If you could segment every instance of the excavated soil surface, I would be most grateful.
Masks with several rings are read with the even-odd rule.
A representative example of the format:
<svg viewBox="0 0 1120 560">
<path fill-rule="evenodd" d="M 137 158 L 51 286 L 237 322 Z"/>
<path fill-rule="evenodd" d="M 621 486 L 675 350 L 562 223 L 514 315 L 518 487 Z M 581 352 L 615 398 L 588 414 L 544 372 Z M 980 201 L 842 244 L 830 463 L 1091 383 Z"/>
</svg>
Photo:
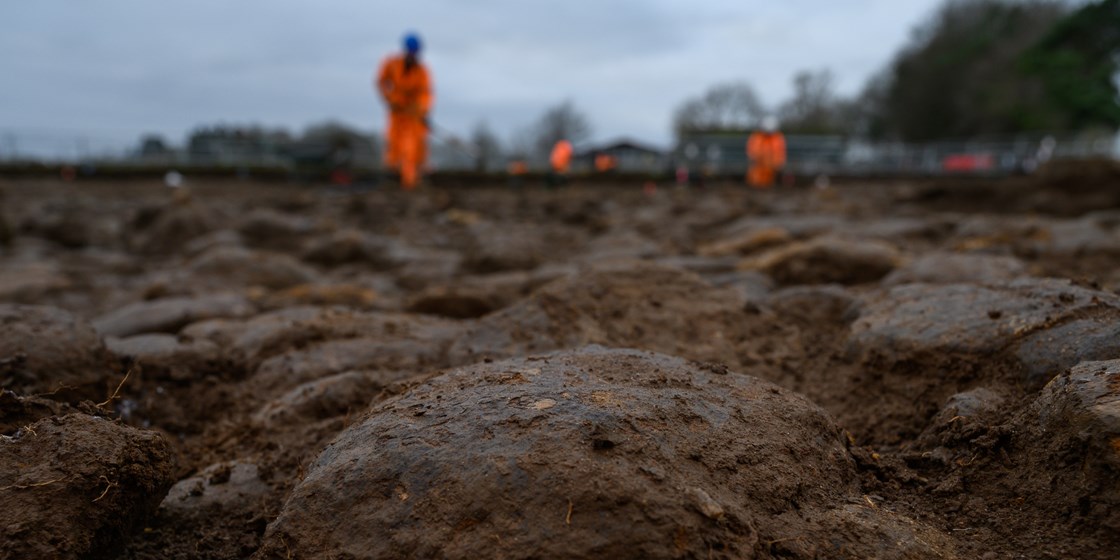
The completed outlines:
<svg viewBox="0 0 1120 560">
<path fill-rule="evenodd" d="M 1110 162 L 1051 167 L 1034 177 L 1002 182 L 879 184 L 756 192 L 735 186 L 650 192 L 612 185 L 580 185 L 553 191 L 497 188 L 348 191 L 250 183 L 193 183 L 174 191 L 153 183 L 0 182 L 0 420 L 0 558 L 188 559 L 387 558 L 1115 558 L 1120 541 L 1120 171 Z"/>
</svg>

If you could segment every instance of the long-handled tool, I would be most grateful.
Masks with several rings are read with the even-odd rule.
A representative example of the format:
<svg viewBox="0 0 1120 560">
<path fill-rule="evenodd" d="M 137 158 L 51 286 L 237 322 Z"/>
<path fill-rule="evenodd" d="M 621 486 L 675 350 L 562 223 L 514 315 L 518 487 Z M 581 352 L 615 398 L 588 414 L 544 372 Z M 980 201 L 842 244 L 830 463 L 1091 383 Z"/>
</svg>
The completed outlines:
<svg viewBox="0 0 1120 560">
<path fill-rule="evenodd" d="M 473 160 L 479 159 L 480 155 L 476 149 L 464 142 L 451 132 L 444 128 L 437 125 L 429 119 L 426 124 L 429 131 L 435 139 L 459 151 Z"/>
</svg>

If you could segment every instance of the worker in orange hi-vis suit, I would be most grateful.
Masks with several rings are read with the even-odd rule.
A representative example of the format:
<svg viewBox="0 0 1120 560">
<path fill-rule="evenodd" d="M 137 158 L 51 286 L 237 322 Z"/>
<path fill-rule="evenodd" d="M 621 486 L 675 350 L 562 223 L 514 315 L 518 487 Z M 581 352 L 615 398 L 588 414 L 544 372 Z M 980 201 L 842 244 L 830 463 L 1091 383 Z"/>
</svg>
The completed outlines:
<svg viewBox="0 0 1120 560">
<path fill-rule="evenodd" d="M 595 170 L 600 173 L 606 173 L 612 171 L 616 166 L 616 160 L 614 156 L 604 153 L 600 153 L 595 156 L 594 163 Z"/>
<path fill-rule="evenodd" d="M 514 159 L 509 164 L 507 168 L 508 174 L 518 176 L 527 174 L 528 170 L 527 163 L 521 159 Z"/>
<path fill-rule="evenodd" d="M 550 161 L 552 170 L 548 182 L 550 186 L 555 186 L 563 183 L 569 170 L 573 151 L 573 147 L 569 141 L 561 139 L 555 143 L 550 156 Z"/>
<path fill-rule="evenodd" d="M 747 181 L 750 186 L 757 188 L 771 188 L 775 183 L 778 171 L 786 165 L 786 145 L 784 136 L 777 129 L 777 120 L 773 117 L 767 117 L 763 122 L 762 129 L 751 134 L 748 140 L 746 150 L 750 163 Z"/>
<path fill-rule="evenodd" d="M 573 149 L 571 143 L 566 140 L 559 140 L 555 144 L 551 153 L 550 160 L 553 171 L 559 174 L 566 174 L 569 170 Z"/>
<path fill-rule="evenodd" d="M 428 70 L 419 60 L 421 42 L 417 35 L 411 33 L 406 35 L 403 42 L 404 53 L 388 57 L 382 64 L 377 75 L 375 87 L 389 108 L 385 163 L 389 168 L 399 171 L 402 189 L 411 190 L 418 184 L 420 171 L 425 164 L 427 155 L 426 137 L 429 127 L 428 115 L 433 101 L 433 95 Z"/>
</svg>

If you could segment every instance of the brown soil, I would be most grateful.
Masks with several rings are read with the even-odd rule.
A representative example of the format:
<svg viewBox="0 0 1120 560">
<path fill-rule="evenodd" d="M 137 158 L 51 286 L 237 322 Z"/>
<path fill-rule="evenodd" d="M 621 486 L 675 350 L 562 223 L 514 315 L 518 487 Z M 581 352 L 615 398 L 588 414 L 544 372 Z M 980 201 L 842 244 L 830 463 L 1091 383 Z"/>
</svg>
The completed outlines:
<svg viewBox="0 0 1120 560">
<path fill-rule="evenodd" d="M 197 184 L 175 193 L 155 184 L 0 183 L 0 222 L 11 226 L 0 250 L 0 515 L 0 558 L 44 557 L 163 558 L 555 558 L 1113 558 L 1120 545 L 1120 257 L 1116 168 L 1100 161 L 1083 168 L 1054 166 L 1037 176 L 1008 183 L 856 185 L 829 190 L 664 189 L 652 196 L 614 186 L 579 186 L 557 191 L 494 189 L 344 192 L 247 183 Z"/>
<path fill-rule="evenodd" d="M 3 452 L 0 457 L 0 488 L 4 493 L 4 508 L 0 508 L 0 535 L 3 543 L 0 558 L 78 558 L 103 556 L 119 547 L 123 540 L 141 528 L 140 523 L 156 508 L 172 481 L 170 446 L 158 433 L 138 430 L 101 417 L 77 413 L 48 417 L 23 427 L 2 442 Z"/>
<path fill-rule="evenodd" d="M 898 552 L 915 557 L 952 557 L 949 538 L 881 508 L 858 513 L 861 496 L 843 435 L 827 414 L 804 398 L 754 377 L 728 373 L 726 368 L 648 353 L 592 347 L 453 370 L 369 411 L 323 451 L 292 494 L 266 536 L 261 558 L 358 556 L 467 558 L 503 557 L 751 558 L 776 554 L 875 556 L 878 541 L 902 537 Z M 856 539 L 835 539 L 853 523 L 865 529 Z"/>
</svg>

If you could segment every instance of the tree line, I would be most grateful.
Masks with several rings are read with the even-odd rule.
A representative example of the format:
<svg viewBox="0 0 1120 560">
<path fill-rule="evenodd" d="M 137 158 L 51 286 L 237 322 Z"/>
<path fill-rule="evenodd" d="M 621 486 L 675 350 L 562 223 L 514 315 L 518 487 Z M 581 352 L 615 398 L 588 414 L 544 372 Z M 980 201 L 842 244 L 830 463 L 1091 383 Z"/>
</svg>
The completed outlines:
<svg viewBox="0 0 1120 560">
<path fill-rule="evenodd" d="M 795 74 L 792 98 L 772 109 L 765 107 L 748 82 L 718 85 L 679 106 L 674 115 L 674 128 L 678 135 L 696 130 L 751 128 L 765 113 L 777 116 L 784 130 L 795 133 L 858 136 L 874 139 L 917 141 L 1037 132 L 1069 132 L 1097 129 L 1115 131 L 1120 125 L 1120 98 L 1117 81 L 1120 71 L 1120 0 L 1097 1 L 1077 7 L 1055 0 L 948 0 L 914 30 L 909 40 L 884 69 L 872 77 L 860 93 L 847 99 L 835 93 L 832 73 L 827 70 L 803 71 Z"/>
<path fill-rule="evenodd" d="M 757 126 L 764 116 L 775 115 L 787 133 L 852 136 L 875 140 L 925 141 L 1036 133 L 1056 133 L 1092 130 L 1115 132 L 1120 126 L 1120 0 L 1102 0 L 1076 5 L 1058 0 L 947 0 L 914 29 L 909 40 L 883 69 L 874 75 L 858 94 L 847 98 L 836 93 L 834 76 L 829 69 L 804 70 L 794 74 L 790 99 L 768 108 L 747 80 L 718 84 L 677 106 L 671 122 L 678 137 L 693 131 L 745 131 Z M 559 137 L 578 143 L 590 137 L 591 128 L 585 115 L 568 101 L 547 110 L 537 122 L 514 136 L 510 151 L 522 156 L 542 156 Z M 482 123 L 473 136 L 474 146 L 486 146 L 486 154 L 501 151 L 496 137 Z"/>
</svg>

